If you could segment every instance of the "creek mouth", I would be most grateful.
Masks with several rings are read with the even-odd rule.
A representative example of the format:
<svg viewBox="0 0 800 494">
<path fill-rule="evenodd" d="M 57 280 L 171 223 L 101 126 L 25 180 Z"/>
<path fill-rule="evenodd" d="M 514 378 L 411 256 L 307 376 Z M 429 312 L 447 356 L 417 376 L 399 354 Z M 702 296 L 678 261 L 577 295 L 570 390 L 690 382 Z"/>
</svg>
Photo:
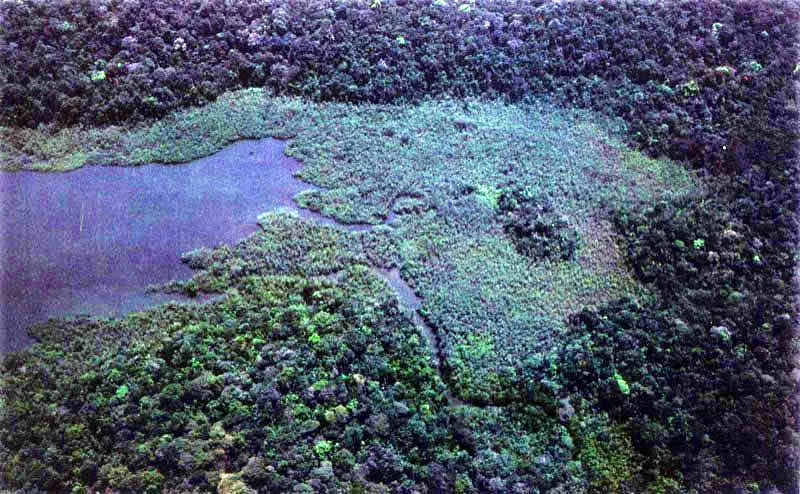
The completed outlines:
<svg viewBox="0 0 800 494">
<path fill-rule="evenodd" d="M 238 142 L 206 158 L 179 165 L 153 164 L 133 167 L 113 166 L 89 166 L 65 173 L 45 173 L 29 171 L 0 172 L 0 353 L 17 350 L 34 343 L 25 328 L 52 318 L 67 318 L 75 316 L 113 317 L 159 305 L 170 300 L 189 301 L 174 294 L 156 293 L 145 287 L 191 277 L 193 272 L 179 260 L 182 253 L 196 248 L 235 242 L 258 230 L 255 218 L 264 211 L 284 207 L 295 209 L 301 216 L 330 224 L 332 220 L 295 206 L 293 198 L 298 192 L 315 187 L 292 176 L 303 166 L 283 153 L 286 142 L 269 138 Z"/>
<path fill-rule="evenodd" d="M 300 217 L 351 231 L 368 231 L 377 225 L 346 224 L 299 206 L 292 200 L 299 191 L 318 188 L 293 176 L 303 165 L 284 154 L 285 141 L 269 138 L 237 142 L 206 158 L 179 165 L 152 164 L 134 167 L 91 166 L 64 173 L 0 172 L 0 302 L 0 354 L 24 348 L 34 342 L 25 329 L 50 318 L 90 317 L 117 317 L 167 302 L 204 303 L 208 298 L 193 298 L 147 289 L 174 280 L 189 279 L 194 272 L 180 261 L 181 254 L 198 247 L 233 243 L 259 230 L 255 219 L 264 211 L 284 208 L 296 212 Z M 425 339 L 436 368 L 442 375 L 443 359 L 439 337 L 419 313 L 422 301 L 396 270 L 374 268 L 411 314 L 412 319 Z M 390 212 L 383 224 L 390 225 L 396 216 Z M 448 392 L 450 404 L 462 403 Z"/>
<path fill-rule="evenodd" d="M 284 154 L 285 141 L 269 138 L 238 142 L 206 158 L 179 165 L 152 164 L 134 167 L 91 166 L 64 173 L 0 172 L 0 256 L 4 261 L 0 267 L 0 354 L 24 348 L 34 342 L 25 329 L 50 318 L 91 317 L 117 317 L 168 302 L 205 303 L 209 297 L 192 298 L 147 288 L 190 277 L 194 272 L 180 261 L 181 254 L 198 247 L 234 243 L 260 229 L 254 219 L 267 210 L 286 208 L 315 223 L 355 231 L 368 231 L 377 225 L 347 224 L 297 205 L 292 198 L 300 191 L 318 188 L 293 176 L 303 165 Z M 396 270 L 373 268 L 386 282 L 407 310 L 427 343 L 435 367 L 442 376 L 443 360 L 439 337 L 419 313 L 422 301 Z M 454 406 L 463 402 L 448 392 L 447 399 Z M 383 224 L 391 224 L 396 215 L 390 212 Z"/>
</svg>

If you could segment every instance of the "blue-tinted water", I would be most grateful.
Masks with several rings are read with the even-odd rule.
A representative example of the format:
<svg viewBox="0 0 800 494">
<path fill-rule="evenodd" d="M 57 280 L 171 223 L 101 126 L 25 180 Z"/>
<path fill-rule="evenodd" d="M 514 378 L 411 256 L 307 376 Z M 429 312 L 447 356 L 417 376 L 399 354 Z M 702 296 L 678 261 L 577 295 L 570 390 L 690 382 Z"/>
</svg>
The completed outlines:
<svg viewBox="0 0 800 494">
<path fill-rule="evenodd" d="M 190 277 L 191 271 L 180 262 L 180 254 L 197 247 L 231 243 L 255 231 L 257 216 L 262 212 L 282 206 L 293 207 L 292 196 L 310 186 L 292 176 L 302 165 L 283 154 L 284 142 L 271 139 L 239 142 L 210 157 L 183 165 L 149 165 L 138 167 L 87 167 L 66 173 L 0 172 L 0 336 L 0 352 L 17 349 L 31 342 L 23 328 L 48 318 L 86 313 L 96 316 L 115 316 L 176 298 L 160 294 L 146 293 L 145 286 Z M 318 216 L 304 211 L 303 216 Z"/>
</svg>

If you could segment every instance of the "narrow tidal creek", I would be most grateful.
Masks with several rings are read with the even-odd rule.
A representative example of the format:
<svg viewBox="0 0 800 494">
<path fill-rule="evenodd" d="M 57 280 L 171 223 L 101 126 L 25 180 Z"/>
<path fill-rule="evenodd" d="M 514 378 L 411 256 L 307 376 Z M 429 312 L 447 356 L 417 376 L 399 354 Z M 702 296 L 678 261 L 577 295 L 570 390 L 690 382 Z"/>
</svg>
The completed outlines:
<svg viewBox="0 0 800 494">
<path fill-rule="evenodd" d="M 286 142 L 270 138 L 236 143 L 209 157 L 181 165 L 147 165 L 136 167 L 92 166 L 65 173 L 0 172 L 0 354 L 16 350 L 33 343 L 24 328 L 49 318 L 85 315 L 113 318 L 179 298 L 174 295 L 146 291 L 148 286 L 191 277 L 192 271 L 180 261 L 181 253 L 200 247 L 234 242 L 258 230 L 256 219 L 260 213 L 280 207 L 290 208 L 304 218 L 353 230 L 367 230 L 371 225 L 345 225 L 311 211 L 297 207 L 292 198 L 302 190 L 315 187 L 292 176 L 303 165 L 283 153 Z M 421 301 L 396 270 L 377 270 L 407 308 L 428 343 L 436 369 L 442 369 L 441 347 L 437 336 L 419 314 Z"/>
</svg>

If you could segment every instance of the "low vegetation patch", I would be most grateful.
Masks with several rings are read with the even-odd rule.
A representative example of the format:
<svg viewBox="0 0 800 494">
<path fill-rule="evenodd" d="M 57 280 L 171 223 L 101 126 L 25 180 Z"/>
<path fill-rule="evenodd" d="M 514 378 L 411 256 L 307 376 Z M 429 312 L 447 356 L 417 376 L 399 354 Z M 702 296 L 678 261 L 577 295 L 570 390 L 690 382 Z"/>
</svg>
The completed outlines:
<svg viewBox="0 0 800 494">
<path fill-rule="evenodd" d="M 150 10 L 130 2 L 0 2 L 0 164 L 4 170 L 67 170 L 89 164 L 179 163 L 207 155 L 240 138 L 291 137 L 286 152 L 304 163 L 297 176 L 317 186 L 296 196 L 296 202 L 343 224 L 374 225 L 364 232 L 318 225 L 285 211 L 260 216 L 261 231 L 234 245 L 198 249 L 183 256 L 196 275 L 164 288 L 189 294 L 216 293 L 223 297 L 199 308 L 169 305 L 119 320 L 51 321 L 32 330 L 41 343 L 5 357 L 0 382 L 0 481 L 15 489 L 87 492 L 107 489 L 134 492 L 220 491 L 673 492 L 791 489 L 798 466 L 791 395 L 794 311 L 792 286 L 797 240 L 797 29 L 800 12 L 794 2 L 767 2 L 757 8 L 741 0 L 681 3 L 449 1 L 155 3 Z M 396 268 L 420 300 L 419 313 L 435 334 L 442 366 L 434 365 L 426 335 L 377 271 Z M 665 154 L 689 163 L 653 158 Z"/>
</svg>

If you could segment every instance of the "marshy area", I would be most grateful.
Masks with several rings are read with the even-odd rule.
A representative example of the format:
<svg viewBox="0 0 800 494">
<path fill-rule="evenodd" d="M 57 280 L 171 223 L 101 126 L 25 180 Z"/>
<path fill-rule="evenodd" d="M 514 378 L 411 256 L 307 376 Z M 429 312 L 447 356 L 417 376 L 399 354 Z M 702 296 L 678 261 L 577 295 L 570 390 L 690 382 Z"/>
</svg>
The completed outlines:
<svg viewBox="0 0 800 494">
<path fill-rule="evenodd" d="M 291 492 L 794 493 L 800 464 L 800 335 L 797 330 L 798 95 L 800 91 L 800 5 L 793 1 L 680 1 L 672 2 L 475 0 L 167 1 L 103 0 L 0 0 L 0 351 L 0 488 L 12 492 Z"/>
</svg>

